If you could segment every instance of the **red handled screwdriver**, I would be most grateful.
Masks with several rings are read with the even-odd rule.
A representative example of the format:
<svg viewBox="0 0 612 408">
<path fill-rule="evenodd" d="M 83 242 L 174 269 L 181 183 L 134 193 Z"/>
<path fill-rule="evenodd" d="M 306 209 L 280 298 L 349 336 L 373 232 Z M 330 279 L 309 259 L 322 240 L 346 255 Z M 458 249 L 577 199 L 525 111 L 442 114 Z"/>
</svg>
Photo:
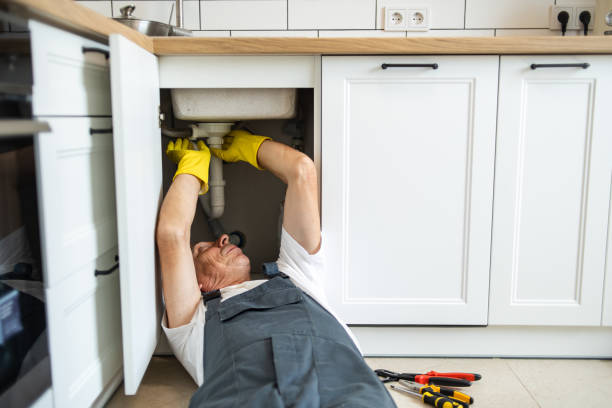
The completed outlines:
<svg viewBox="0 0 612 408">
<path fill-rule="evenodd" d="M 464 379 L 470 381 L 478 381 L 483 377 L 479 374 L 473 373 L 451 372 L 447 372 L 445 373 L 433 371 L 429 371 L 425 375 L 440 377 L 447 377 Z"/>
</svg>

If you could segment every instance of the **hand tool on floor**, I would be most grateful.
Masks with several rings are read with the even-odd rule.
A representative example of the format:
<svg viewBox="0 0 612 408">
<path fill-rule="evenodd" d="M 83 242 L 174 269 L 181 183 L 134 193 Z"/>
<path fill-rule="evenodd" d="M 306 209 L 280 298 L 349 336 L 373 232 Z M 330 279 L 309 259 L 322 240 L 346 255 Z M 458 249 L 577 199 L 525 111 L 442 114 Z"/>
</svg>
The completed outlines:
<svg viewBox="0 0 612 408">
<path fill-rule="evenodd" d="M 452 372 L 449 372 L 443 373 L 434 371 L 430 371 L 424 374 L 432 376 L 444 377 L 459 378 L 471 381 L 477 381 L 481 379 L 483 377 L 479 374 L 475 373 Z"/>
<path fill-rule="evenodd" d="M 410 373 L 397 373 L 384 369 L 376 369 L 375 372 L 378 376 L 383 378 L 383 382 L 397 381 L 401 379 L 410 381 L 414 381 L 423 384 L 431 384 L 444 386 L 461 387 L 466 387 L 471 385 L 471 382 L 467 380 L 459 378 L 443 377 L 438 377 L 420 374 Z"/>
<path fill-rule="evenodd" d="M 422 394 L 412 391 L 407 388 L 400 385 L 389 385 L 393 389 L 422 400 L 424 403 L 428 404 L 437 408 L 462 408 L 461 404 L 452 400 L 441 395 L 435 395 L 429 392 L 425 392 Z"/>
<path fill-rule="evenodd" d="M 422 394 L 423 391 L 427 391 L 431 392 L 435 394 L 440 394 L 447 397 L 464 403 L 465 408 L 466 407 L 474 402 L 473 398 L 466 394 L 456 390 L 450 388 L 435 386 L 437 385 L 425 385 L 418 383 L 410 381 L 404 380 L 399 380 L 399 384 Z"/>
</svg>

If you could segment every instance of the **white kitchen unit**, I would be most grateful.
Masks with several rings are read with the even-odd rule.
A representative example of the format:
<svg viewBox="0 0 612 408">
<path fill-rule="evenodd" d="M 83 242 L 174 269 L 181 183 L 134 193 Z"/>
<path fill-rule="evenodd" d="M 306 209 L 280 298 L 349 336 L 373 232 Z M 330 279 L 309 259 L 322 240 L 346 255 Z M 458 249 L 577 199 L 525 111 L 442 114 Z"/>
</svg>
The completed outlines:
<svg viewBox="0 0 612 408">
<path fill-rule="evenodd" d="M 327 292 L 330 303 L 343 320 L 351 324 L 370 324 L 487 325 L 487 314 L 495 141 L 495 124 L 498 64 L 498 56 L 324 56 L 322 67 L 322 220 L 327 253 L 326 264 Z M 410 64 L 437 64 L 433 66 L 410 66 Z M 401 64 L 383 69 L 383 64 Z"/>
<path fill-rule="evenodd" d="M 162 194 L 161 146 L 159 104 L 160 88 L 314 88 L 318 92 L 319 58 L 312 56 L 252 57 L 238 56 L 216 57 L 156 57 L 120 35 L 110 35 L 111 79 L 112 94 L 118 230 L 121 271 L 120 279 L 121 293 L 125 394 L 135 395 L 160 336 L 161 306 L 159 274 L 156 270 L 155 227 Z M 315 101 L 315 113 L 321 110 Z"/>
<path fill-rule="evenodd" d="M 121 317 L 119 294 L 119 278 L 112 127 L 110 104 L 110 77 L 107 46 L 35 21 L 30 21 L 32 67 L 34 84 L 32 101 L 33 115 L 38 119 L 49 123 L 51 131 L 34 135 L 34 147 L 36 162 L 43 274 L 47 319 L 47 333 L 51 367 L 53 405 L 57 407 L 90 406 L 104 393 L 117 387 L 122 378 Z"/>
<path fill-rule="evenodd" d="M 118 233 L 122 272 L 120 276 L 124 365 L 124 392 L 129 395 L 135 394 L 159 339 L 161 315 L 161 295 L 160 275 L 157 269 L 155 234 L 158 212 L 162 198 L 161 135 L 159 127 L 159 83 L 157 57 L 117 34 L 110 37 L 114 144 L 114 157 L 116 180 Z"/>
<path fill-rule="evenodd" d="M 501 56 L 496 161 L 494 221 L 493 225 L 489 325 L 527 325 L 600 326 L 601 322 L 612 165 L 612 139 L 609 122 L 612 99 L 612 56 Z M 586 69 L 575 64 L 589 64 Z M 531 64 L 544 64 L 533 69 Z M 567 64 L 561 67 L 548 64 Z"/>
<path fill-rule="evenodd" d="M 52 130 L 35 136 L 39 206 L 47 319 L 47 331 L 50 355 L 54 406 L 59 407 L 91 405 L 107 385 L 120 381 L 122 364 L 118 267 L 117 262 L 117 241 L 111 118 L 69 117 L 38 117 L 48 122 Z"/>
</svg>

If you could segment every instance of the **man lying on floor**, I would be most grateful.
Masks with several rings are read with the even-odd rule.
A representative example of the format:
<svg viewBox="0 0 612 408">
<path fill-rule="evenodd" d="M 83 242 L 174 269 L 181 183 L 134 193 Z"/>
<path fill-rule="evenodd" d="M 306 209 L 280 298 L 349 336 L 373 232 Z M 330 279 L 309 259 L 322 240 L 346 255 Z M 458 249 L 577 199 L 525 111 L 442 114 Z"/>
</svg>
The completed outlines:
<svg viewBox="0 0 612 408">
<path fill-rule="evenodd" d="M 335 316 L 327 304 L 323 287 L 323 256 L 319 214 L 317 177 L 314 163 L 305 155 L 283 144 L 243 131 L 232 131 L 222 149 L 211 149 L 213 154 L 226 161 L 245 161 L 260 170 L 268 170 L 287 184 L 280 252 L 276 273 L 266 280 L 250 280 L 250 261 L 240 248 L 230 243 L 227 234 L 212 242 L 200 242 L 190 249 L 190 231 L 199 195 L 208 191 L 209 149 L 200 141 L 196 151 L 186 139 L 168 143 L 167 154 L 179 167 L 162 205 L 157 232 L 166 310 L 162 325 L 175 355 L 200 387 L 191 399 L 190 407 L 336 407 L 395 407 L 394 402 L 377 377 L 365 363 L 352 334 Z"/>
</svg>

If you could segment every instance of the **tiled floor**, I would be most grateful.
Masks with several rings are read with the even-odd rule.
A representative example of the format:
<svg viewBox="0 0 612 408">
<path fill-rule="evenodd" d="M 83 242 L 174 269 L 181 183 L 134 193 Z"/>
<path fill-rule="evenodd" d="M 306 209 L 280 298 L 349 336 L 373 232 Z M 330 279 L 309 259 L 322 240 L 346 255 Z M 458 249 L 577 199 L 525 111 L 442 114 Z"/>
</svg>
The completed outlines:
<svg viewBox="0 0 612 408">
<path fill-rule="evenodd" d="M 541 407 L 570 408 L 604 407 L 610 405 L 612 400 L 612 360 L 482 359 L 387 358 L 367 358 L 366 360 L 372 368 L 384 368 L 399 372 L 451 371 L 477 372 L 483 376 L 482 380 L 473 384 L 467 391 L 475 400 L 474 407 L 519 408 Z M 175 359 L 170 357 L 154 357 L 136 396 L 125 397 L 121 386 L 106 407 L 150 408 L 167 407 L 187 407 L 191 396 L 197 387 Z M 421 402 L 391 390 L 390 391 L 399 408 L 422 407 L 426 406 Z"/>
</svg>

